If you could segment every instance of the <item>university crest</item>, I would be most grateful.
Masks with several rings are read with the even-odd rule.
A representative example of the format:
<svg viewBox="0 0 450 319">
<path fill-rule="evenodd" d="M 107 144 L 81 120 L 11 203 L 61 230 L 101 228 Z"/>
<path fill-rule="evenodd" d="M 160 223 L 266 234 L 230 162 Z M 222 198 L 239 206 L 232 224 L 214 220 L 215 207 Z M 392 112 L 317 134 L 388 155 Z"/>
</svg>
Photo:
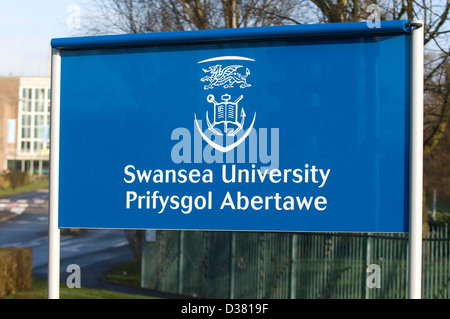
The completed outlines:
<svg viewBox="0 0 450 319">
<path fill-rule="evenodd" d="M 243 142 L 251 132 L 256 118 L 256 111 L 254 114 L 253 119 L 249 127 L 245 130 L 246 113 L 242 105 L 245 101 L 244 90 L 252 86 L 247 80 L 251 73 L 248 67 L 243 67 L 242 65 L 232 64 L 224 66 L 225 62 L 230 60 L 253 61 L 253 59 L 235 56 L 231 57 L 227 56 L 223 56 L 201 61 L 197 63 L 215 62 L 207 68 L 202 68 L 203 73 L 210 74 L 200 78 L 200 82 L 210 82 L 202 88 L 205 90 L 216 90 L 219 94 L 212 93 L 208 94 L 206 98 L 207 105 L 206 116 L 206 121 L 208 126 L 208 130 L 216 136 L 236 137 L 237 140 L 226 146 L 226 138 L 223 146 L 211 140 L 201 129 L 198 123 L 196 114 L 194 115 L 196 126 L 203 139 L 212 147 L 222 152 L 228 152 Z M 240 73 L 241 68 L 246 73 Z M 221 60 L 220 64 L 215 64 Z"/>
</svg>

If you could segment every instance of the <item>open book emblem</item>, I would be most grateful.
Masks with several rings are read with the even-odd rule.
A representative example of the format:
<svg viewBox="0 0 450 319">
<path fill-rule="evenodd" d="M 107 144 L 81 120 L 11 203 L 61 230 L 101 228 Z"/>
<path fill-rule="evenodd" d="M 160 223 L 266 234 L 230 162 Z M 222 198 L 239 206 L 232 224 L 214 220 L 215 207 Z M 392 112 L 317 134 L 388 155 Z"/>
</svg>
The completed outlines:
<svg viewBox="0 0 450 319">
<path fill-rule="evenodd" d="M 242 130 L 246 115 L 243 107 L 241 110 L 240 117 L 241 119 L 239 123 L 238 118 L 238 102 L 244 97 L 241 94 L 234 102 L 230 102 L 231 96 L 228 94 L 222 95 L 222 102 L 216 102 L 213 93 L 207 96 L 207 101 L 214 104 L 214 116 L 213 123 L 211 123 L 208 116 L 208 112 L 206 113 L 207 121 L 208 126 L 211 131 L 218 135 L 224 135 L 215 129 L 215 126 L 219 124 L 223 124 L 223 132 L 229 136 L 233 136 Z M 229 128 L 230 124 L 233 127 Z"/>
</svg>

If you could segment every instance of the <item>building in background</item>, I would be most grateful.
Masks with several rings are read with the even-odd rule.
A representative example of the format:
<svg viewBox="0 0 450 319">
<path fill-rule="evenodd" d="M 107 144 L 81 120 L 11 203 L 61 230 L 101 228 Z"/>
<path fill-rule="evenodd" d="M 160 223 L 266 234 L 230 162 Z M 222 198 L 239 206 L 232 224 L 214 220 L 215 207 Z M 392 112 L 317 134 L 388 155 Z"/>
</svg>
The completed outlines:
<svg viewBox="0 0 450 319">
<path fill-rule="evenodd" d="M 17 171 L 28 172 L 32 175 L 45 175 L 49 173 L 49 139 L 50 117 L 50 77 L 0 77 L 0 172 Z"/>
</svg>

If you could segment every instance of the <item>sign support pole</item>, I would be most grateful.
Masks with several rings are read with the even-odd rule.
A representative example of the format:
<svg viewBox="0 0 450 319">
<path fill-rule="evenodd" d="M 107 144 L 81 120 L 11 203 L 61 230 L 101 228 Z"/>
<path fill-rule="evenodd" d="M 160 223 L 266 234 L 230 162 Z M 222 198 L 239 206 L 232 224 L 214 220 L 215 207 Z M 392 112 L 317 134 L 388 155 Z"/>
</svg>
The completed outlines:
<svg viewBox="0 0 450 319">
<path fill-rule="evenodd" d="M 48 268 L 48 299 L 59 299 L 60 271 L 60 231 L 58 227 L 58 204 L 59 182 L 59 137 L 60 85 L 61 61 L 59 50 L 52 48 L 51 95 L 51 137 L 50 141 L 51 145 L 50 158 L 50 193 L 49 216 L 49 245 Z"/>
<path fill-rule="evenodd" d="M 411 38 L 411 61 L 412 65 L 411 72 L 411 136 L 410 189 L 410 231 L 409 236 L 408 293 L 410 299 L 421 299 L 422 277 L 422 232 L 423 168 L 423 113 L 424 49 L 424 29 L 422 21 L 415 21 L 414 24 L 421 25 L 420 27 L 410 26 L 413 28 Z"/>
</svg>

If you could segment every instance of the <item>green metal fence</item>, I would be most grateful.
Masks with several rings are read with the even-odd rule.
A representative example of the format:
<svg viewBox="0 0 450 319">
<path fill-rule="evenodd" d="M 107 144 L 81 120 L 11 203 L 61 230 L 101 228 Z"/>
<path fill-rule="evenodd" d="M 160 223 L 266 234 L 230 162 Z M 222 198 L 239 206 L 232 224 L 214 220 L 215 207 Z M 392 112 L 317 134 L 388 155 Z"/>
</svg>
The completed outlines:
<svg viewBox="0 0 450 319">
<path fill-rule="evenodd" d="M 157 231 L 156 242 L 147 242 L 143 245 L 141 287 L 173 293 L 210 298 L 300 298 L 323 299 L 407 298 L 407 257 L 408 234 L 305 233 L 238 232 L 172 231 Z M 427 238 L 423 240 L 423 298 L 450 298 L 449 282 L 450 278 L 449 257 L 450 234 L 447 225 L 439 228 L 430 228 Z"/>
</svg>

